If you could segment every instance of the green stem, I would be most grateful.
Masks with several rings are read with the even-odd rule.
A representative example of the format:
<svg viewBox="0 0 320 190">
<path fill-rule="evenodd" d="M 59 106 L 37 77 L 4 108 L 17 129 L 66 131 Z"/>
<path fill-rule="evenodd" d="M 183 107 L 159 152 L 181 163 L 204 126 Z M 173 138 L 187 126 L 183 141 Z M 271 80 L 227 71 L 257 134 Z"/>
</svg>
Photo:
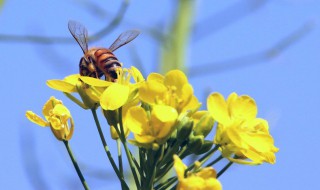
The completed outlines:
<svg viewBox="0 0 320 190">
<path fill-rule="evenodd" d="M 192 22 L 195 4 L 195 1 L 191 0 L 179 0 L 178 3 L 174 22 L 172 24 L 169 34 L 162 45 L 161 65 L 160 72 L 165 73 L 170 70 L 175 69 L 179 69 L 185 71 L 186 67 L 185 66 L 186 51 L 190 36 L 192 27 Z"/>
<path fill-rule="evenodd" d="M 139 155 L 140 169 L 139 167 L 140 171 L 140 178 L 141 186 L 143 187 L 146 181 L 145 178 L 146 180 L 145 173 L 146 169 L 145 158 L 146 154 L 145 156 L 145 150 L 143 148 L 139 148 Z"/>
<path fill-rule="evenodd" d="M 215 147 L 208 152 L 198 160 L 201 164 L 202 166 L 212 155 L 213 154 L 218 150 L 219 146 L 220 145 L 216 145 Z M 193 169 L 195 164 L 194 163 L 192 164 L 187 168 L 185 172 L 187 172 Z"/>
<path fill-rule="evenodd" d="M 80 169 L 74 156 L 68 143 L 68 141 L 63 140 L 63 144 L 64 143 L 67 150 L 74 166 L 74 168 L 75 168 L 78 175 L 85 190 L 89 190 L 88 184 L 86 182 L 82 174 Z"/>
<path fill-rule="evenodd" d="M 217 177 L 217 178 L 221 176 L 221 175 L 234 163 L 230 161 L 222 170 L 218 172 Z"/>
<path fill-rule="evenodd" d="M 153 189 L 157 190 L 165 190 L 173 184 L 177 179 L 177 177 L 173 177 L 169 179 L 165 182 L 158 185 Z"/>
<path fill-rule="evenodd" d="M 117 139 L 117 146 L 118 152 L 118 156 L 119 170 L 121 171 L 119 171 L 121 176 L 123 176 L 123 167 L 122 158 L 121 143 L 119 139 Z M 124 189 L 122 182 L 121 185 L 122 189 Z"/>
<path fill-rule="evenodd" d="M 223 159 L 223 157 L 221 154 L 220 156 L 211 162 L 206 165 L 206 167 L 207 167 L 211 166 L 215 164 L 222 159 Z"/>
<path fill-rule="evenodd" d="M 213 154 L 218 150 L 219 146 L 220 145 L 216 145 L 216 146 L 199 159 L 198 161 L 201 162 L 201 165 L 209 159 L 212 155 Z M 176 183 L 177 177 L 172 177 L 174 178 L 171 178 L 166 182 L 163 184 L 158 185 L 155 189 L 158 190 L 164 190 L 171 186 L 175 181 Z M 212 162 L 207 165 L 209 166 L 215 164 L 217 162 L 223 158 L 224 157 L 220 156 Z M 186 172 L 187 172 L 193 169 L 195 165 L 193 162 L 185 171 Z M 181 156 L 183 156 L 184 151 L 183 149 L 180 153 Z M 174 189 L 176 188 L 176 184 L 175 186 L 170 189 Z M 172 167 L 171 165 L 170 168 Z"/>
<path fill-rule="evenodd" d="M 125 183 L 123 175 L 121 175 L 121 174 L 115 163 L 114 159 L 113 159 L 111 154 L 109 150 L 109 148 L 105 139 L 102 131 L 101 128 L 97 115 L 95 108 L 91 109 L 96 125 L 99 133 L 99 135 L 101 139 L 104 149 L 111 164 L 115 172 L 121 183 L 121 186 L 124 187 L 126 188 L 124 189 L 129 189 L 128 185 Z"/>
<path fill-rule="evenodd" d="M 136 186 L 138 190 L 140 189 L 140 185 L 138 177 L 133 163 L 133 159 L 131 154 L 128 148 L 126 139 L 123 126 L 122 117 L 122 108 L 119 108 L 119 117 L 120 133 L 120 138 L 124 147 L 129 164 L 135 181 Z"/>
<path fill-rule="evenodd" d="M 65 95 L 72 101 L 78 105 L 82 108 L 84 109 L 88 109 L 88 106 L 87 108 L 85 104 L 84 106 L 84 103 L 79 100 L 71 94 L 69 93 L 64 92 Z"/>
</svg>

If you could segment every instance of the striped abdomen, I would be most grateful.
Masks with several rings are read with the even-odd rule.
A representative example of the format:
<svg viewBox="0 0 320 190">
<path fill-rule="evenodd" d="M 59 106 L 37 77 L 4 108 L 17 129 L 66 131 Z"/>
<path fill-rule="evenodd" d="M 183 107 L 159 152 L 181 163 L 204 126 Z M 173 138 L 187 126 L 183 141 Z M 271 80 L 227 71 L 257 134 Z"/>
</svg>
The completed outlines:
<svg viewBox="0 0 320 190">
<path fill-rule="evenodd" d="M 96 62 L 97 66 L 103 73 L 108 79 L 108 80 L 115 81 L 116 78 L 117 80 L 117 75 L 116 70 L 122 66 L 121 64 L 115 56 L 110 50 L 105 48 L 102 48 L 95 51 L 94 55 L 96 59 Z"/>
<path fill-rule="evenodd" d="M 81 76 L 87 76 L 95 78 L 101 78 L 103 74 L 103 73 L 100 69 L 95 66 L 95 61 L 90 56 L 87 58 L 86 59 L 85 56 L 81 58 L 79 64 L 79 71 Z"/>
</svg>

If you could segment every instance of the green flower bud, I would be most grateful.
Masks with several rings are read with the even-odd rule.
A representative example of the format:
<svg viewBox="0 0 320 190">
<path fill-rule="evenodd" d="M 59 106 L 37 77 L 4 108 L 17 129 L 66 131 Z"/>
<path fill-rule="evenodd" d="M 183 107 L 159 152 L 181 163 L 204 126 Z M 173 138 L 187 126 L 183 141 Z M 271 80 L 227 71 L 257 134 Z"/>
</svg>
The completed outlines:
<svg viewBox="0 0 320 190">
<path fill-rule="evenodd" d="M 160 147 L 159 144 L 155 143 L 152 143 L 152 149 L 153 151 L 157 151 L 159 148 Z"/>
<path fill-rule="evenodd" d="M 198 135 L 200 136 L 195 136 L 191 135 L 189 139 L 189 141 L 187 147 L 188 145 L 188 150 L 193 153 L 198 151 L 200 148 L 201 150 L 201 148 L 204 143 L 204 136 Z"/>
<path fill-rule="evenodd" d="M 212 147 L 213 145 L 213 141 L 207 140 L 205 140 L 200 149 L 199 149 L 193 152 L 197 155 L 199 155 L 209 151 Z"/>
<path fill-rule="evenodd" d="M 210 133 L 212 129 L 214 124 L 214 120 L 211 115 L 212 114 L 208 113 L 204 115 L 203 115 L 197 123 L 194 128 L 194 135 L 196 136 L 201 135 L 205 137 Z"/>
<path fill-rule="evenodd" d="M 178 122 L 177 131 L 177 139 L 182 141 L 188 139 L 188 138 L 192 131 L 193 127 L 193 121 L 188 117 L 184 117 Z"/>
</svg>

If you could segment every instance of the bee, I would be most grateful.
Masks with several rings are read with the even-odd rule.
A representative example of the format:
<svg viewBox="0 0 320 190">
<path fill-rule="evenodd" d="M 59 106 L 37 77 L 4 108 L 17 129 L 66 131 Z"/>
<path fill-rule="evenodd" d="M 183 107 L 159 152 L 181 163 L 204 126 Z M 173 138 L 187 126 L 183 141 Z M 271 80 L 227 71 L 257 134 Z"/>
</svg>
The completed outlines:
<svg viewBox="0 0 320 190">
<path fill-rule="evenodd" d="M 97 47 L 92 48 L 88 49 L 88 32 L 85 26 L 75 21 L 68 21 L 68 28 L 71 34 L 77 42 L 81 48 L 84 54 L 79 63 L 79 71 L 81 76 L 87 76 L 96 78 L 100 78 L 105 74 L 106 80 L 114 82 L 117 78 L 117 69 L 122 67 L 122 65 L 117 58 L 113 53 L 117 49 L 130 42 L 137 37 L 141 33 L 137 30 L 129 30 L 119 35 L 119 36 L 112 44 L 109 48 Z"/>
</svg>

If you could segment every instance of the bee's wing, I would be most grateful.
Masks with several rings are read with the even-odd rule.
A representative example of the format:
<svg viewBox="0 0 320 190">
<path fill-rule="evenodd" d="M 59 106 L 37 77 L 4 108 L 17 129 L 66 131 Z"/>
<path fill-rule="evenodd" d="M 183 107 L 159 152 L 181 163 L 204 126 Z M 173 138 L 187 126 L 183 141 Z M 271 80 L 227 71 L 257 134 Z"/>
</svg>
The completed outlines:
<svg viewBox="0 0 320 190">
<path fill-rule="evenodd" d="M 140 33 L 140 31 L 136 30 L 129 30 L 125 32 L 124 32 L 121 34 L 120 35 L 109 48 L 111 51 L 115 51 L 116 50 L 122 46 L 130 42 L 137 37 Z"/>
<path fill-rule="evenodd" d="M 72 21 L 72 20 L 68 22 L 68 28 L 70 32 L 76 41 L 77 41 L 84 53 L 88 51 L 88 32 L 86 28 L 80 23 L 76 21 Z"/>
</svg>

